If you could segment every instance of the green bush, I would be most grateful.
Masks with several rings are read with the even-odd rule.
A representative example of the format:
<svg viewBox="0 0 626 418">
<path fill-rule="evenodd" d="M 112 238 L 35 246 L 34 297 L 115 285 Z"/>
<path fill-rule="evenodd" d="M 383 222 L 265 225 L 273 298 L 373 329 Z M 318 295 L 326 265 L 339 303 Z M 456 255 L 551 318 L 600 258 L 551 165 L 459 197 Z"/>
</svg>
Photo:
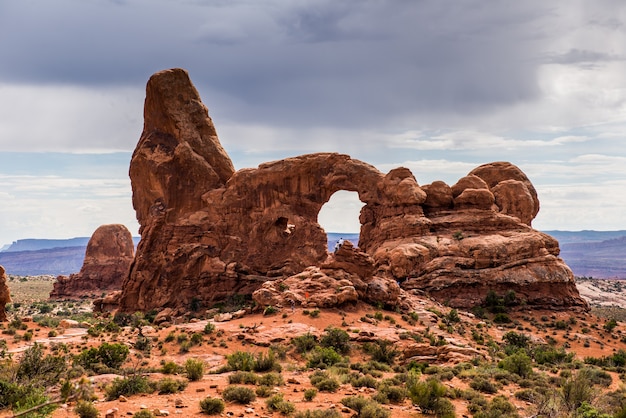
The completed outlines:
<svg viewBox="0 0 626 418">
<path fill-rule="evenodd" d="M 159 394 L 171 394 L 176 393 L 182 391 L 186 388 L 188 383 L 183 380 L 178 380 L 167 377 L 158 381 L 156 387 Z"/>
<path fill-rule="evenodd" d="M 248 404 L 256 399 L 255 392 L 251 389 L 246 387 L 240 386 L 229 386 L 224 389 L 222 395 L 223 399 L 230 402 L 235 402 L 241 404 Z"/>
<path fill-rule="evenodd" d="M 498 392 L 498 386 L 494 383 L 487 379 L 481 376 L 477 376 L 472 379 L 469 385 L 473 389 L 483 393 L 494 394 Z"/>
<path fill-rule="evenodd" d="M 216 327 L 215 326 L 213 323 L 209 322 L 205 325 L 205 326 L 203 330 L 204 333 L 208 335 L 213 333 L 214 332 Z"/>
<path fill-rule="evenodd" d="M 322 392 L 335 392 L 339 388 L 340 384 L 335 378 L 331 377 L 329 373 L 325 371 L 317 371 L 309 376 L 311 384 L 318 390 Z"/>
<path fill-rule="evenodd" d="M 97 348 L 94 347 L 84 351 L 74 358 L 74 362 L 88 370 L 98 371 L 101 366 L 97 366 L 100 364 L 112 369 L 118 369 L 125 362 L 130 350 L 126 345 L 118 343 L 104 343 Z"/>
<path fill-rule="evenodd" d="M 383 408 L 375 401 L 371 399 L 367 399 L 360 396 L 353 396 L 341 399 L 341 403 L 345 406 L 356 411 L 356 416 L 360 418 L 388 418 L 392 412 Z"/>
<path fill-rule="evenodd" d="M 284 382 L 281 375 L 277 373 L 267 373 L 258 377 L 258 381 L 257 383 L 258 385 L 269 386 L 279 386 L 284 384 Z"/>
<path fill-rule="evenodd" d="M 306 389 L 304 392 L 304 397 L 305 401 L 312 401 L 316 396 L 318 392 L 318 390 L 314 388 L 309 388 L 311 389 Z"/>
<path fill-rule="evenodd" d="M 150 410 L 146 409 L 143 409 L 133 414 L 133 418 L 152 418 L 156 417 L 154 415 Z"/>
<path fill-rule="evenodd" d="M 296 413 L 295 418 L 342 418 L 341 413 L 334 409 L 330 409 L 326 410 L 317 409 L 315 410 L 307 410 Z"/>
<path fill-rule="evenodd" d="M 94 406 L 92 402 L 86 401 L 80 400 L 82 401 L 78 401 L 73 411 L 81 418 L 99 418 L 100 414 L 97 408 Z"/>
<path fill-rule="evenodd" d="M 238 371 L 236 370 L 245 371 L 253 371 L 255 363 L 255 359 L 252 353 L 241 351 L 236 351 L 231 354 L 226 356 L 228 368 L 233 371 Z"/>
<path fill-rule="evenodd" d="M 236 371 L 229 376 L 228 379 L 229 384 L 249 384 L 256 385 L 258 382 L 258 376 L 252 372 Z"/>
<path fill-rule="evenodd" d="M 176 374 L 181 373 L 184 371 L 184 367 L 181 366 L 172 361 L 168 361 L 163 364 L 162 369 L 162 373 L 167 374 Z"/>
<path fill-rule="evenodd" d="M 344 355 L 349 353 L 350 349 L 350 339 L 349 334 L 345 331 L 341 329 L 333 327 L 328 327 L 325 331 L 325 333 L 320 340 L 320 344 L 324 347 L 331 347 L 337 352 Z"/>
<path fill-rule="evenodd" d="M 203 413 L 209 415 L 217 415 L 222 413 L 225 408 L 225 404 L 223 400 L 218 398 L 208 397 L 200 401 L 200 408 Z"/>
<path fill-rule="evenodd" d="M 275 411 L 280 413 L 284 415 L 288 415 L 294 413 L 296 408 L 294 404 L 290 402 L 285 401 L 282 393 L 278 393 L 266 400 L 266 405 L 269 411 Z"/>
<path fill-rule="evenodd" d="M 266 356 L 263 352 L 259 352 L 256 357 L 253 364 L 253 370 L 257 372 L 266 372 L 274 370 L 276 371 L 280 371 L 281 367 L 276 358 L 273 350 L 268 350 Z"/>
<path fill-rule="evenodd" d="M 374 343 L 365 345 L 364 347 L 367 352 L 372 356 L 372 360 L 390 365 L 394 363 L 395 358 L 398 356 L 399 352 L 394 349 L 395 344 L 389 341 L 385 340 L 376 340 Z"/>
<path fill-rule="evenodd" d="M 297 337 L 292 338 L 291 342 L 295 347 L 297 352 L 301 353 L 305 353 L 311 350 L 318 345 L 317 337 L 311 333 L 307 333 Z"/>
<path fill-rule="evenodd" d="M 333 347 L 321 347 L 317 346 L 312 353 L 311 353 L 307 362 L 307 368 L 319 368 L 324 369 L 335 364 L 339 363 L 343 361 L 343 357 L 338 353 L 337 353 Z"/>
<path fill-rule="evenodd" d="M 274 392 L 272 387 L 264 385 L 260 386 L 258 386 L 255 391 L 255 392 L 257 396 L 262 398 L 266 398 L 272 395 Z"/>
<path fill-rule="evenodd" d="M 155 389 L 155 385 L 150 382 L 147 377 L 139 375 L 132 375 L 125 378 L 115 378 L 112 383 L 105 388 L 106 399 L 109 401 L 118 399 L 121 396 L 128 396 L 143 393 L 152 393 Z"/>
<path fill-rule="evenodd" d="M 489 402 L 487 406 L 484 410 L 474 414 L 474 418 L 518 418 L 519 416 L 517 413 L 515 406 L 510 403 L 505 397 L 501 395 L 497 395 Z"/>
<path fill-rule="evenodd" d="M 378 402 L 383 403 L 401 404 L 408 396 L 408 391 L 404 388 L 400 386 L 388 385 L 379 385 L 379 391 L 375 398 Z"/>
<path fill-rule="evenodd" d="M 414 382 L 408 387 L 409 395 L 413 403 L 419 406 L 424 413 L 430 413 L 443 418 L 450 418 L 455 417 L 454 407 L 449 400 L 445 399 L 446 387 L 440 382 L 435 379 L 430 379 L 424 382 Z"/>
<path fill-rule="evenodd" d="M 572 412 L 579 408 L 584 402 L 590 402 L 593 397 L 593 385 L 589 378 L 587 373 L 581 370 L 573 377 L 568 379 L 562 384 L 561 391 L 563 402 L 568 411 Z"/>
<path fill-rule="evenodd" d="M 188 358 L 186 361 L 184 366 L 187 377 L 190 381 L 197 381 L 201 380 L 204 375 L 204 362 L 201 360 L 192 358 Z"/>
<path fill-rule="evenodd" d="M 526 353 L 526 352 L 522 349 L 517 352 L 506 357 L 498 363 L 498 367 L 518 375 L 523 378 L 529 376 L 532 372 L 532 360 Z"/>
<path fill-rule="evenodd" d="M 29 384 L 42 387 L 47 387 L 57 383 L 61 377 L 67 370 L 67 365 L 64 357 L 51 355 L 43 355 L 43 347 L 41 344 L 36 343 L 32 346 L 25 350 L 19 362 L 15 375 L 16 382 L 24 385 Z"/>
</svg>

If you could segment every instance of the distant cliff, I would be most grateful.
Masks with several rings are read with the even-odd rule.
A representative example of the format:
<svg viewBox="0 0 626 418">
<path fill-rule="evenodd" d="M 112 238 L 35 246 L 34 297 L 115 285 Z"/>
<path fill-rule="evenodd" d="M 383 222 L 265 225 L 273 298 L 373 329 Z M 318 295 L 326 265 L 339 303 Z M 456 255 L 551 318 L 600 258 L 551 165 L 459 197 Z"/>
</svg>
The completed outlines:
<svg viewBox="0 0 626 418">
<path fill-rule="evenodd" d="M 89 237 L 75 237 L 77 238 L 63 239 L 23 239 L 15 241 L 6 249 L 2 251 L 5 252 L 37 251 L 47 249 L 73 247 L 80 247 L 85 248 L 89 240 Z"/>
</svg>

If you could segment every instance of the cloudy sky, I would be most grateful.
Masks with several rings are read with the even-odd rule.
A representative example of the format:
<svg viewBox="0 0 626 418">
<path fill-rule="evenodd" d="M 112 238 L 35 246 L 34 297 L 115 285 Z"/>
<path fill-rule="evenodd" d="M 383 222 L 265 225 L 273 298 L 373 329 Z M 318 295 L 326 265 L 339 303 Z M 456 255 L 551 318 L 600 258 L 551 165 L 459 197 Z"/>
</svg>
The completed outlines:
<svg viewBox="0 0 626 418">
<path fill-rule="evenodd" d="M 503 159 L 519 166 L 536 186 L 543 207 L 532 225 L 541 230 L 626 229 L 626 23 L 626 3 L 622 0 L 462 0 L 15 0 L 0 0 L 0 245 L 22 238 L 64 238 L 89 235 L 102 223 L 124 223 L 136 234 L 137 227 L 131 202 L 128 162 L 142 130 L 142 111 L 145 83 L 153 72 L 177 66 L 188 70 L 215 122 L 222 143 L 238 169 L 281 158 L 318 151 L 338 151 L 368 162 L 385 171 L 398 166 L 409 166 L 421 185 L 440 179 L 452 184 L 479 164 Z M 336 207 L 345 208 L 323 216 L 325 229 L 341 232 L 356 229 L 358 204 L 351 197 L 338 196 Z"/>
</svg>

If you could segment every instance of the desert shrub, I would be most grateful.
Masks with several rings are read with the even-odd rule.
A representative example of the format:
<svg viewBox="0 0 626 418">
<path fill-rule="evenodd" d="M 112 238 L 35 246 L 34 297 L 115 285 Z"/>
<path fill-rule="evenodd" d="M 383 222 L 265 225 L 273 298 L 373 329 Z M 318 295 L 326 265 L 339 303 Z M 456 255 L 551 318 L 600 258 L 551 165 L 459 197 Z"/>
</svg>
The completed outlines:
<svg viewBox="0 0 626 418">
<path fill-rule="evenodd" d="M 96 418 L 100 416 L 98 409 L 94 406 L 92 402 L 86 401 L 80 400 L 82 401 L 78 401 L 73 411 L 81 418 Z"/>
<path fill-rule="evenodd" d="M 525 377 L 529 376 L 532 372 L 532 361 L 530 357 L 526 354 L 525 350 L 522 349 L 517 352 L 506 357 L 498 363 L 498 367 L 508 371 L 508 372 L 517 374 L 521 377 Z"/>
<path fill-rule="evenodd" d="M 525 388 L 527 389 L 522 389 L 514 393 L 515 398 L 524 401 L 533 403 L 537 400 L 538 400 L 540 395 L 536 390 L 529 388 Z"/>
<path fill-rule="evenodd" d="M 557 349 L 557 348 L 542 345 L 537 347 L 533 350 L 533 356 L 537 364 L 547 364 L 554 365 L 564 363 L 570 363 L 574 357 L 574 353 L 568 353 L 562 348 Z"/>
<path fill-rule="evenodd" d="M 580 407 L 585 402 L 591 401 L 593 394 L 592 384 L 586 372 L 579 371 L 575 376 L 566 380 L 561 387 L 561 393 L 564 404 L 568 411 L 574 411 Z"/>
<path fill-rule="evenodd" d="M 487 379 L 481 376 L 476 376 L 470 381 L 469 386 L 473 389 L 483 393 L 494 394 L 498 392 L 498 386 L 494 383 Z"/>
<path fill-rule="evenodd" d="M 278 393 L 266 400 L 266 405 L 269 411 L 275 411 L 280 413 L 284 415 L 288 415 L 294 412 L 296 408 L 294 404 L 290 402 L 285 401 L 282 393 Z"/>
<path fill-rule="evenodd" d="M 203 332 L 207 335 L 212 334 L 215 330 L 216 328 L 214 324 L 210 322 L 208 322 L 205 326 L 203 330 Z"/>
<path fill-rule="evenodd" d="M 305 334 L 294 338 L 290 341 L 295 347 L 297 352 L 301 353 L 305 353 L 311 350 L 318 345 L 317 337 L 309 332 Z"/>
<path fill-rule="evenodd" d="M 284 382 L 281 375 L 277 373 L 267 373 L 258 377 L 257 385 L 272 386 L 277 386 L 282 385 L 285 383 Z"/>
<path fill-rule="evenodd" d="M 193 345 L 200 345 L 203 341 L 203 337 L 201 333 L 193 333 L 190 338 L 190 343 Z"/>
<path fill-rule="evenodd" d="M 318 390 L 314 388 L 309 388 L 311 389 L 306 389 L 304 392 L 304 397 L 305 401 L 312 401 L 316 396 L 318 392 Z"/>
<path fill-rule="evenodd" d="M 311 384 L 318 390 L 322 392 L 334 392 L 338 389 L 340 385 L 337 379 L 333 378 L 328 372 L 322 371 L 316 371 L 309 377 Z"/>
<path fill-rule="evenodd" d="M 281 367 L 276 358 L 273 350 L 269 349 L 266 354 L 259 352 L 256 357 L 253 364 L 253 370 L 257 372 L 265 372 L 274 370 L 276 371 L 280 371 Z"/>
<path fill-rule="evenodd" d="M 353 387 L 358 388 L 364 387 L 371 388 L 377 388 L 379 383 L 378 380 L 373 377 L 369 375 L 362 375 L 364 376 L 359 376 L 352 379 L 351 378 L 351 383 Z"/>
<path fill-rule="evenodd" d="M 51 355 L 49 354 L 44 356 L 43 352 L 43 348 L 41 344 L 36 343 L 32 346 L 25 350 L 19 362 L 15 375 L 16 382 L 23 384 L 33 384 L 37 386 L 47 387 L 57 383 L 62 375 L 67 371 L 67 365 L 64 357 Z"/>
<path fill-rule="evenodd" d="M 157 390 L 159 394 L 171 394 L 176 393 L 182 391 L 186 388 L 188 383 L 183 380 L 178 380 L 167 377 L 158 381 L 156 385 Z"/>
<path fill-rule="evenodd" d="M 201 359 L 188 358 L 186 361 L 184 366 L 187 377 L 190 381 L 197 381 L 201 379 L 204 375 L 204 363 Z"/>
<path fill-rule="evenodd" d="M 44 390 L 39 388 L 35 389 L 31 387 L 31 390 L 25 391 L 25 397 L 17 400 L 13 409 L 14 415 L 11 416 L 21 416 L 25 418 L 45 417 L 49 417 L 57 407 L 56 403 L 48 404 L 44 406 L 40 406 L 49 402 L 49 398 L 44 394 Z M 35 407 L 39 407 L 35 412 L 29 413 L 24 415 L 20 414 Z"/>
<path fill-rule="evenodd" d="M 394 363 L 395 358 L 397 357 L 399 353 L 394 347 L 394 343 L 386 340 L 376 340 L 374 343 L 365 345 L 364 347 L 366 351 L 372 356 L 372 360 L 390 365 Z"/>
<path fill-rule="evenodd" d="M 274 392 L 272 387 L 264 385 L 263 385 L 256 387 L 255 393 L 258 397 L 265 398 L 271 396 Z"/>
<path fill-rule="evenodd" d="M 307 368 L 319 368 L 324 369 L 335 364 L 339 363 L 343 361 L 343 357 L 338 353 L 337 353 L 333 347 L 321 347 L 317 346 L 310 355 L 307 364 Z"/>
<path fill-rule="evenodd" d="M 527 349 L 530 347 L 531 339 L 528 335 L 518 333 L 514 331 L 508 331 L 501 339 L 506 342 L 508 346 L 513 348 L 516 350 L 522 348 L 523 349 Z"/>
<path fill-rule="evenodd" d="M 613 318 L 612 318 L 606 322 L 603 326 L 604 329 L 609 333 L 613 331 L 618 324 L 616 320 Z"/>
<path fill-rule="evenodd" d="M 320 340 L 320 344 L 324 347 L 331 347 L 337 352 L 343 354 L 349 353 L 350 349 L 350 339 L 349 334 L 345 331 L 341 329 L 333 327 L 328 327 L 325 331 L 325 333 Z"/>
<path fill-rule="evenodd" d="M 217 415 L 222 413 L 225 408 L 225 404 L 223 400 L 218 398 L 207 397 L 199 402 L 202 413 L 209 415 Z"/>
<path fill-rule="evenodd" d="M 374 399 L 379 402 L 385 404 L 390 403 L 395 404 L 399 404 L 403 403 L 408 396 L 408 391 L 404 388 L 400 386 L 390 385 L 384 384 L 386 385 L 380 385 L 378 393 L 375 395 Z"/>
<path fill-rule="evenodd" d="M 228 368 L 233 371 L 238 371 L 236 370 L 245 371 L 252 371 L 254 367 L 255 361 L 254 355 L 252 353 L 241 351 L 236 351 L 231 354 L 226 356 Z"/>
<path fill-rule="evenodd" d="M 143 409 L 133 414 L 133 418 L 152 418 L 156 417 L 154 415 L 150 410 L 146 409 Z"/>
<path fill-rule="evenodd" d="M 152 348 L 152 344 L 150 339 L 144 336 L 138 336 L 138 337 L 133 346 L 136 350 L 144 352 L 149 354 Z"/>
<path fill-rule="evenodd" d="M 505 397 L 501 395 L 497 395 L 489 402 L 487 406 L 484 410 L 474 414 L 474 418 L 519 418 L 515 406 L 510 403 Z"/>
<path fill-rule="evenodd" d="M 222 394 L 223 399 L 230 402 L 235 402 L 241 404 L 248 404 L 256 399 L 255 392 L 251 389 L 246 387 L 240 386 L 227 386 L 224 390 Z"/>
<path fill-rule="evenodd" d="M 237 371 L 233 373 L 228 377 L 229 384 L 251 384 L 256 385 L 258 381 L 258 376 L 252 372 Z"/>
<path fill-rule="evenodd" d="M 74 362 L 88 370 L 98 371 L 102 369 L 102 365 L 111 369 L 117 369 L 125 362 L 130 350 L 126 345 L 118 343 L 103 343 L 97 348 L 94 347 L 84 351 L 74 358 Z"/>
<path fill-rule="evenodd" d="M 125 378 L 115 378 L 112 383 L 105 388 L 106 399 L 110 401 L 118 399 L 121 396 L 128 396 L 141 393 L 152 393 L 155 389 L 154 385 L 149 381 L 147 377 L 139 375 L 132 375 Z"/>
<path fill-rule="evenodd" d="M 279 311 L 278 308 L 275 307 L 271 305 L 269 305 L 264 309 L 263 314 L 265 316 L 273 315 Z"/>
<path fill-rule="evenodd" d="M 413 403 L 419 406 L 423 412 L 433 414 L 439 417 L 450 418 L 455 417 L 454 407 L 449 400 L 444 398 L 446 392 L 446 388 L 442 383 L 435 379 L 430 379 L 423 382 L 414 382 L 408 387 L 409 395 Z"/>
<path fill-rule="evenodd" d="M 505 313 L 496 313 L 493 318 L 493 322 L 497 324 L 500 324 L 511 323 L 512 321 L 509 316 Z"/>
<path fill-rule="evenodd" d="M 184 367 L 183 367 L 172 361 L 168 361 L 163 364 L 161 371 L 165 374 L 176 374 L 181 373 L 184 371 Z"/>
<path fill-rule="evenodd" d="M 341 413 L 334 409 L 330 409 L 326 410 L 317 409 L 315 410 L 307 410 L 296 413 L 295 418 L 342 418 Z"/>
<path fill-rule="evenodd" d="M 343 405 L 355 411 L 358 418 L 387 418 L 391 415 L 390 411 L 383 408 L 375 401 L 371 399 L 367 399 L 360 396 L 353 396 L 345 398 L 340 401 Z"/>
</svg>

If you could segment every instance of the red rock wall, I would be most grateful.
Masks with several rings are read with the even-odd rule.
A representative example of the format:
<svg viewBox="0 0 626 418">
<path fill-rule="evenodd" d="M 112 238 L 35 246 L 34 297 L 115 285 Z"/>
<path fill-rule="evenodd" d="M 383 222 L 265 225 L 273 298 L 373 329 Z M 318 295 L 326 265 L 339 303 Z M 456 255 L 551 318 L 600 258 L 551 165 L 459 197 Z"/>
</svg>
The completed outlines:
<svg viewBox="0 0 626 418">
<path fill-rule="evenodd" d="M 124 225 L 115 224 L 101 226 L 94 232 L 87 245 L 84 262 L 79 273 L 68 276 L 61 276 L 57 277 L 50 295 L 50 299 L 78 299 L 86 297 L 100 296 L 105 293 L 121 289 L 124 280 L 129 272 L 130 266 L 134 258 L 134 245 L 131 234 Z"/>
<path fill-rule="evenodd" d="M 515 290 L 527 303 L 544 306 L 586 306 L 576 291 L 571 272 L 558 257 L 558 242 L 529 226 L 540 207 L 535 189 L 521 170 L 508 162 L 496 162 L 479 167 L 451 187 L 440 181 L 421 188 L 408 168 L 398 168 L 385 175 L 370 165 L 337 153 L 311 154 L 263 164 L 257 168 L 235 171 L 220 143 L 208 112 L 184 70 L 176 69 L 153 74 L 147 85 L 144 130 L 131 160 L 130 173 L 135 207 L 142 237 L 132 269 L 124 282 L 120 305 L 124 311 L 170 308 L 186 311 L 192 303 L 208 305 L 238 293 L 250 294 L 268 280 L 292 276 L 312 266 L 328 266 L 326 236 L 316 219 L 321 208 L 337 190 L 356 191 L 365 205 L 361 212 L 360 248 L 373 258 L 370 281 L 375 277 L 400 282 L 405 289 L 420 289 L 455 306 L 467 307 L 480 301 L 488 290 Z"/>
</svg>

